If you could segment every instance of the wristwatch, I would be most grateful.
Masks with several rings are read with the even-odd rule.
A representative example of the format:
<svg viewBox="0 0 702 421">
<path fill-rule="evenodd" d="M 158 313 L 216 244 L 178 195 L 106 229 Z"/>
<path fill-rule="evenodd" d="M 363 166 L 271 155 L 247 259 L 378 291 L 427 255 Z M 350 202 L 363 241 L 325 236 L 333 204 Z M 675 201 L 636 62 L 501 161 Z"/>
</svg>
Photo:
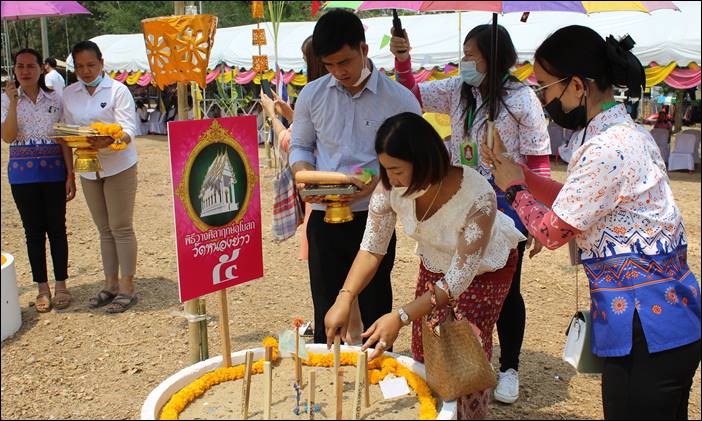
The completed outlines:
<svg viewBox="0 0 702 421">
<path fill-rule="evenodd" d="M 397 309 L 397 312 L 403 325 L 408 325 L 412 321 L 411 320 L 408 314 L 402 307 L 401 307 Z"/>
<path fill-rule="evenodd" d="M 523 190 L 527 190 L 527 187 L 523 184 L 518 184 L 508 188 L 505 192 L 505 197 L 508 203 L 512 206 L 518 192 Z"/>
</svg>

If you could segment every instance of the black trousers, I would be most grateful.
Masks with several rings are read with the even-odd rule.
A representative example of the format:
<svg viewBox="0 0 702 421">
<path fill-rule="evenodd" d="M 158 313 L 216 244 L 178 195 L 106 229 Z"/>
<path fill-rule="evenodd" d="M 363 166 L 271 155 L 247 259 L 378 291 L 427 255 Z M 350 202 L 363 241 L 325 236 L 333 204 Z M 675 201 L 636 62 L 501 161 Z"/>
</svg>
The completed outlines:
<svg viewBox="0 0 702 421">
<path fill-rule="evenodd" d="M 523 258 L 526 246 L 526 241 L 523 241 L 518 244 L 518 260 L 516 269 L 514 273 L 510 289 L 505 299 L 497 324 L 497 329 L 500 346 L 500 371 L 504 372 L 511 368 L 518 371 L 519 367 L 519 358 L 524 337 L 526 316 L 524 301 L 520 291 L 520 283 Z"/>
<path fill-rule="evenodd" d="M 602 399 L 605 419 L 615 420 L 626 419 L 665 419 L 688 420 L 688 402 L 694 375 L 700 361 L 700 341 L 669 350 L 650 354 L 637 311 L 635 313 L 633 327 L 633 339 L 631 353 L 627 356 L 606 358 L 602 376 Z"/>
<path fill-rule="evenodd" d="M 52 182 L 46 183 L 12 184 L 11 191 L 20 215 L 25 233 L 28 254 L 34 283 L 43 283 L 48 282 L 46 256 L 46 237 L 48 236 L 56 281 L 65 281 L 68 277 L 67 269 L 68 263 L 68 246 L 66 230 L 66 197 L 65 182 Z"/>
<path fill-rule="evenodd" d="M 340 224 L 324 223 L 324 211 L 312 211 L 307 225 L 308 251 L 308 263 L 314 310 L 314 343 L 326 343 L 326 334 L 324 324 L 324 317 L 335 301 L 356 256 L 364 234 L 367 217 L 367 212 L 355 212 L 353 221 Z M 374 277 L 366 288 L 359 294 L 359 303 L 363 324 L 366 329 L 380 317 L 392 310 L 392 294 L 390 276 L 394 264 L 396 239 L 393 233 L 387 253 Z"/>
</svg>

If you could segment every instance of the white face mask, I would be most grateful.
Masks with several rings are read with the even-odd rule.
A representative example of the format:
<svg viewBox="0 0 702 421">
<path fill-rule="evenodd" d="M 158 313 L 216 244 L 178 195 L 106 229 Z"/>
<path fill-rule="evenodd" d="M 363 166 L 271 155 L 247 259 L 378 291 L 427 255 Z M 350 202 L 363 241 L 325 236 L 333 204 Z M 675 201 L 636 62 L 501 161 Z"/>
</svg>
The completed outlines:
<svg viewBox="0 0 702 421">
<path fill-rule="evenodd" d="M 475 61 L 469 60 L 471 61 L 460 61 L 460 76 L 463 82 L 471 86 L 479 87 L 487 75 L 478 71 Z"/>
<path fill-rule="evenodd" d="M 365 80 L 371 73 L 370 69 L 367 66 L 367 57 L 363 56 L 363 55 L 362 51 L 361 51 L 363 63 L 363 68 L 360 74 L 359 78 L 353 85 L 354 87 L 358 86 L 365 81 Z"/>
<path fill-rule="evenodd" d="M 393 190 L 397 191 L 404 199 L 414 200 L 424 195 L 428 190 L 428 188 L 419 190 L 414 192 L 407 196 L 405 196 L 406 190 L 407 192 L 408 187 L 393 187 Z"/>
</svg>

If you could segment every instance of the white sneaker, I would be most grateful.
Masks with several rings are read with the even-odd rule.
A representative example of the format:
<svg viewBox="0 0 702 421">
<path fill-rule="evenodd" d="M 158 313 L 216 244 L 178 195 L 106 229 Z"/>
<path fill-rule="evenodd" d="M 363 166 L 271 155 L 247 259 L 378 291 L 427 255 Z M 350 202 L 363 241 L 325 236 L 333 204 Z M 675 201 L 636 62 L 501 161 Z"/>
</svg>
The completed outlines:
<svg viewBox="0 0 702 421">
<path fill-rule="evenodd" d="M 513 369 L 509 369 L 505 372 L 500 371 L 497 385 L 494 391 L 494 398 L 500 402 L 510 404 L 514 403 L 519 398 L 519 383 L 518 372 Z"/>
</svg>

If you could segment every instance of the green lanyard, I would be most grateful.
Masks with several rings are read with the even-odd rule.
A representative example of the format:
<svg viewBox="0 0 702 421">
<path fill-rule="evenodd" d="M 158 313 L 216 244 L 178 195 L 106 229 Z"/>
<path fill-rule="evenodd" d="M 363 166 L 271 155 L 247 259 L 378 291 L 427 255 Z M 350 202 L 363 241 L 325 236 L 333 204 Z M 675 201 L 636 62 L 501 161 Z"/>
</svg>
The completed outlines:
<svg viewBox="0 0 702 421">
<path fill-rule="evenodd" d="M 474 121 L 474 117 L 473 110 L 471 107 L 468 112 L 468 131 L 469 133 L 472 129 Z M 483 106 L 489 102 L 489 97 L 487 97 L 485 101 L 483 101 L 479 107 L 475 110 L 475 114 L 477 115 L 480 110 Z"/>
<path fill-rule="evenodd" d="M 469 108 L 468 115 L 468 132 L 470 132 L 473 126 L 474 120 L 473 110 Z M 474 111 L 476 115 L 483 106 L 489 103 L 490 99 L 489 95 L 488 95 L 478 108 Z M 506 74 L 502 79 L 502 83 L 503 83 L 508 79 L 510 75 Z"/>
<path fill-rule="evenodd" d="M 602 111 L 606 111 L 615 106 L 619 104 L 617 103 L 619 102 L 613 101 L 602 104 L 601 107 Z"/>
</svg>

